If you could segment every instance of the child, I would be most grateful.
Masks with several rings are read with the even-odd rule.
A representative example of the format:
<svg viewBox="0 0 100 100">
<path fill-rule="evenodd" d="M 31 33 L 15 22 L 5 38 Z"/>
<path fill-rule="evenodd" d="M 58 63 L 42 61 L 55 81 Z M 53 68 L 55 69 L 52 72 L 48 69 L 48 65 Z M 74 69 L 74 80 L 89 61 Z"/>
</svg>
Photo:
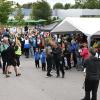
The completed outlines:
<svg viewBox="0 0 100 100">
<path fill-rule="evenodd" d="M 46 53 L 44 49 L 41 53 L 41 59 L 42 67 L 42 71 L 46 71 Z"/>
<path fill-rule="evenodd" d="M 39 68 L 40 67 L 39 64 L 40 55 L 39 54 L 38 48 L 36 48 L 36 51 L 34 55 L 36 68 L 38 67 Z"/>
</svg>

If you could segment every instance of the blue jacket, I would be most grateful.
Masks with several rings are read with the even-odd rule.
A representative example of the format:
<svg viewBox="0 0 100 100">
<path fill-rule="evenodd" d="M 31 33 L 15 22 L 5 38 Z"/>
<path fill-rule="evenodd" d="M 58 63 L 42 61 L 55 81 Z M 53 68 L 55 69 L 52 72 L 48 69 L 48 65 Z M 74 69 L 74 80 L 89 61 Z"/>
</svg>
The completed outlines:
<svg viewBox="0 0 100 100">
<path fill-rule="evenodd" d="M 69 48 L 69 50 L 72 54 L 73 53 L 76 51 L 77 47 L 76 42 L 75 44 L 71 44 Z"/>
<path fill-rule="evenodd" d="M 39 60 L 40 58 L 39 52 L 35 52 L 34 56 L 35 60 Z"/>
<path fill-rule="evenodd" d="M 47 53 L 43 52 L 41 54 L 41 61 L 42 63 L 46 63 L 46 54 Z"/>
</svg>

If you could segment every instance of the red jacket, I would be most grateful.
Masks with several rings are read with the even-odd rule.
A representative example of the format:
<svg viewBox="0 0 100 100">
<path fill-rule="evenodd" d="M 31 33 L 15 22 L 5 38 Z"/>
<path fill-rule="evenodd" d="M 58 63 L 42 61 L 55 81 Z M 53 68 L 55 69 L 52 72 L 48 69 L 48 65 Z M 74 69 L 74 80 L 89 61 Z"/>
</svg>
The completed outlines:
<svg viewBox="0 0 100 100">
<path fill-rule="evenodd" d="M 90 56 L 90 54 L 88 48 L 84 47 L 83 49 L 82 47 L 82 52 L 80 54 L 85 60 L 89 58 Z"/>
</svg>

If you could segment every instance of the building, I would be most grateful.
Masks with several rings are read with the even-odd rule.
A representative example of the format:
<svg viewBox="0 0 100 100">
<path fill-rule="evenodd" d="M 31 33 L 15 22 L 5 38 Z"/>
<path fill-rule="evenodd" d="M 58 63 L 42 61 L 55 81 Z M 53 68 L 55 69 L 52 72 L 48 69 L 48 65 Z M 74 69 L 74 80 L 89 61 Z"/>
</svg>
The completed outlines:
<svg viewBox="0 0 100 100">
<path fill-rule="evenodd" d="M 81 16 L 86 17 L 91 17 L 100 16 L 100 9 L 67 9 L 69 10 L 61 9 L 54 9 L 56 10 L 52 10 L 52 17 L 57 17 L 63 20 L 64 19 L 67 17 L 83 17 Z M 22 11 L 24 15 L 24 20 L 26 20 L 30 18 L 30 15 L 32 11 L 32 9 L 26 9 L 22 8 Z M 14 17 L 16 13 L 16 11 L 12 13 L 9 17 L 9 19 L 14 19 Z"/>
<path fill-rule="evenodd" d="M 100 16 L 100 9 L 70 9 L 66 10 L 62 9 L 56 9 L 52 11 L 52 16 L 57 17 L 59 17 L 61 19 L 65 19 L 67 17 L 91 17 Z"/>
<path fill-rule="evenodd" d="M 30 19 L 30 15 L 32 11 L 32 9 L 26 9 L 22 8 L 22 12 L 24 15 L 24 20 Z M 13 12 L 13 13 L 9 15 L 9 19 L 14 19 L 15 14 L 16 16 L 16 11 Z"/>
</svg>

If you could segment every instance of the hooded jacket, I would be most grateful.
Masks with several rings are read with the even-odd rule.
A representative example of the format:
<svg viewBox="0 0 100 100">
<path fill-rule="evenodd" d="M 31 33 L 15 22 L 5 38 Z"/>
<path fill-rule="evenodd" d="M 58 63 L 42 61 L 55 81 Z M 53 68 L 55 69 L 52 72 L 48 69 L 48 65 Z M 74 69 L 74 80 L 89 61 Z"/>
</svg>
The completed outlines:
<svg viewBox="0 0 100 100">
<path fill-rule="evenodd" d="M 90 56 L 86 61 L 85 59 L 84 66 L 85 68 L 86 66 L 86 79 L 91 80 L 100 80 L 100 60 L 97 58 L 93 56 Z"/>
</svg>

